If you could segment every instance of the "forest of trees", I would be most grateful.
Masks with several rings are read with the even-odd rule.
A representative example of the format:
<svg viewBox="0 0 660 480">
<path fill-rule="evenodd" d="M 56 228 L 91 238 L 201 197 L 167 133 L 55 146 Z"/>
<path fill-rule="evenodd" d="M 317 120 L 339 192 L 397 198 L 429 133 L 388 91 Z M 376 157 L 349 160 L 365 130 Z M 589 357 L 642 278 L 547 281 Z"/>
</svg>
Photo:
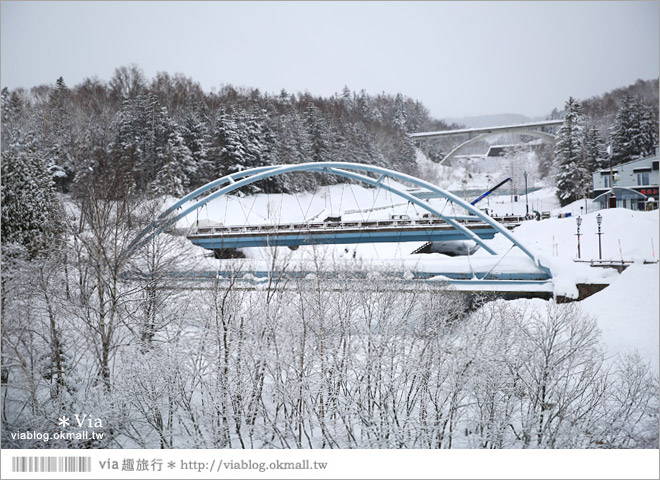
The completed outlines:
<svg viewBox="0 0 660 480">
<path fill-rule="evenodd" d="M 33 162 L 45 166 L 60 192 L 84 193 L 84 184 L 112 171 L 123 177 L 123 188 L 151 195 L 179 196 L 220 176 L 242 169 L 265 165 L 325 161 L 346 161 L 373 164 L 412 174 L 417 173 L 415 146 L 406 133 L 458 127 L 432 118 L 422 104 L 401 94 L 381 94 L 374 96 L 345 89 L 329 98 L 315 97 L 308 93 L 270 95 L 253 89 L 224 86 L 216 93 L 205 93 L 195 81 L 180 74 L 159 73 L 150 81 L 136 65 L 118 67 L 109 83 L 89 78 L 70 89 L 61 77 L 53 84 L 29 89 L 2 90 L 2 151 L 15 156 L 20 151 Z M 615 165 L 652 153 L 658 142 L 658 80 L 638 81 L 633 85 L 581 101 L 570 98 L 562 111 L 553 110 L 547 118 L 567 118 L 552 158 L 544 159 L 543 174 L 553 166 L 558 196 L 562 204 L 581 198 L 590 190 L 591 173 L 609 163 L 608 145 Z M 245 189 L 249 192 L 291 192 L 314 189 L 317 184 L 337 181 L 328 176 L 281 176 Z M 422 147 L 431 160 L 440 160 L 451 147 L 432 141 Z"/>
<path fill-rule="evenodd" d="M 658 101 L 658 80 L 648 81 L 640 80 L 628 87 L 615 90 L 605 95 L 588 99 L 581 102 L 571 97 L 566 103 L 563 112 L 553 111 L 551 118 L 564 118 L 564 123 L 559 132 L 554 152 L 554 161 L 557 195 L 562 205 L 575 201 L 588 195 L 592 188 L 592 173 L 609 166 L 611 161 L 613 166 L 636 159 L 653 155 L 659 139 Z"/>
<path fill-rule="evenodd" d="M 376 164 L 414 174 L 416 168 L 414 146 L 405 133 L 429 129 L 447 129 L 447 125 L 431 118 L 422 104 L 400 94 L 371 96 L 363 92 L 351 92 L 348 88 L 329 98 L 315 97 L 308 93 L 269 95 L 258 90 L 225 86 L 216 93 L 206 93 L 191 79 L 179 74 L 160 73 L 149 82 L 137 66 L 119 67 L 109 83 L 88 79 L 70 89 L 61 77 L 54 85 L 2 91 L 2 151 L 23 151 L 38 157 L 47 167 L 61 192 L 80 192 L 89 176 L 104 175 L 110 170 L 121 172 L 125 179 L 125 187 L 140 192 L 178 196 L 220 176 L 239 170 L 263 165 L 326 161 L 344 161 Z M 259 187 L 268 192 L 289 192 L 312 189 L 317 182 L 333 180 L 327 177 L 281 177 Z"/>
<path fill-rule="evenodd" d="M 646 363 L 635 355 L 606 360 L 595 323 L 574 304 L 547 303 L 546 312 L 531 308 L 532 303 L 487 302 L 476 299 L 473 304 L 440 282 L 410 290 L 398 289 L 386 272 L 369 270 L 361 282 L 339 269 L 333 279 L 272 280 L 262 288 L 242 288 L 234 277 L 226 281 L 210 280 L 193 288 L 180 277 L 167 274 L 195 269 L 193 247 L 184 237 L 159 235 L 128 257 L 123 254 L 134 237 L 162 211 L 164 195 L 178 195 L 223 174 L 262 164 L 336 160 L 372 163 L 415 173 L 415 152 L 405 132 L 449 127 L 431 119 L 423 105 L 400 95 L 369 96 L 347 90 L 327 100 L 304 94 L 274 96 L 226 87 L 216 94 L 206 94 L 189 78 L 159 74 L 150 84 L 136 67 L 121 67 L 108 84 L 90 79 L 70 89 L 61 78 L 52 86 L 2 92 L 2 446 L 12 448 L 182 448 L 339 448 L 656 448 L 658 440 L 658 378 Z M 89 415 L 100 421 L 102 437 L 52 440 L 19 437 L 20 432 L 56 432 L 60 416 Z M 323 177 L 282 178 L 261 186 L 262 191 L 285 192 L 312 189 Z M 282 249 L 267 249 L 272 272 L 293 269 Z M 319 252 L 317 268 L 326 268 Z M 73 424 L 68 433 L 84 431 Z"/>
</svg>

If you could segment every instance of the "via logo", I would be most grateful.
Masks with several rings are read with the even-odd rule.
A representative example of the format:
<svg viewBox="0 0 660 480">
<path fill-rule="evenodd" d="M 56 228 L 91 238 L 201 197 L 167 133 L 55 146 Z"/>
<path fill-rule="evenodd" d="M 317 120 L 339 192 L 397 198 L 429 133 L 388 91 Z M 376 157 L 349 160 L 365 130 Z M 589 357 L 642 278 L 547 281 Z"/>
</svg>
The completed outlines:
<svg viewBox="0 0 660 480">
<path fill-rule="evenodd" d="M 74 414 L 75 422 L 79 428 L 103 428 L 103 422 L 101 418 L 95 417 L 85 414 L 81 416 L 77 414 Z M 67 427 L 71 425 L 71 420 L 68 416 L 63 416 L 58 419 L 58 424 L 62 427 Z"/>
</svg>

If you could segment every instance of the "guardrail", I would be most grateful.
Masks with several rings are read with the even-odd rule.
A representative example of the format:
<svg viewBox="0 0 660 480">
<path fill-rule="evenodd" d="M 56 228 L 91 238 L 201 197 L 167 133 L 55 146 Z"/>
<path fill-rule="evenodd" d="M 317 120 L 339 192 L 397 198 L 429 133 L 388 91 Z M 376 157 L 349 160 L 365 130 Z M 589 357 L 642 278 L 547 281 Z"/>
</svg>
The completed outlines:
<svg viewBox="0 0 660 480">
<path fill-rule="evenodd" d="M 445 220 L 428 218 L 428 219 L 361 221 L 347 222 L 318 222 L 292 223 L 277 225 L 254 225 L 232 226 L 218 226 L 197 228 L 192 235 L 213 235 L 251 233 L 289 232 L 293 231 L 334 230 L 364 229 L 398 227 L 426 227 L 431 226 L 452 228 Z M 510 216 L 495 219 L 504 224 L 509 228 L 513 228 L 523 221 L 524 217 Z M 464 220 L 459 222 L 469 227 L 489 225 L 476 218 L 472 220 Z"/>
<path fill-rule="evenodd" d="M 579 263 L 587 263 L 590 267 L 607 268 L 611 268 L 616 269 L 618 273 L 622 272 L 631 265 L 636 262 L 629 260 L 588 260 L 574 259 L 574 262 Z M 643 264 L 657 264 L 658 260 L 649 261 L 644 259 Z"/>
</svg>

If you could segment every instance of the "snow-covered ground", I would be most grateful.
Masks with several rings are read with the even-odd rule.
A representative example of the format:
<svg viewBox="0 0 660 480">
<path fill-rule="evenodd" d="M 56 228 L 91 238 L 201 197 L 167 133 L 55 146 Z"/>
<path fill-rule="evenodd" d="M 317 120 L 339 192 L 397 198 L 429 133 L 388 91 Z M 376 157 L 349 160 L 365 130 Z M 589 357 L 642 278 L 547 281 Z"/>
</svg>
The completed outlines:
<svg viewBox="0 0 660 480">
<path fill-rule="evenodd" d="M 589 213 L 582 216 L 581 235 L 581 259 L 599 259 L 599 252 L 596 215 L 602 215 L 601 236 L 602 259 L 618 261 L 634 261 L 621 275 L 612 269 L 594 268 L 573 262 L 577 255 L 576 218 L 554 218 L 537 222 L 526 222 L 515 231 L 516 235 L 539 252 L 540 256 L 550 265 L 556 282 L 578 282 L 609 283 L 607 288 L 580 302 L 584 310 L 595 317 L 602 332 L 604 342 L 612 355 L 621 354 L 635 350 L 653 365 L 657 374 L 659 367 L 659 349 L 660 295 L 658 257 L 659 211 L 637 212 L 625 209 L 613 209 L 597 211 L 589 204 Z M 561 209 L 553 209 L 553 212 L 566 211 L 578 213 L 584 202 L 580 201 Z"/>
<path fill-rule="evenodd" d="M 611 354 L 622 354 L 635 350 L 644 358 L 650 361 L 658 374 L 659 300 L 658 264 L 648 265 L 634 264 L 617 277 L 606 289 L 586 299 L 581 302 L 583 309 L 597 319 L 606 346 Z"/>
<path fill-rule="evenodd" d="M 581 302 L 583 309 L 597 319 L 610 355 L 636 350 L 658 370 L 659 271 L 657 263 L 659 243 L 659 212 L 636 212 L 624 209 L 598 210 L 593 202 L 581 200 L 560 209 L 552 188 L 543 188 L 528 195 L 529 210 L 549 211 L 553 217 L 545 220 L 524 222 L 513 234 L 552 271 L 556 293 L 576 297 L 576 283 L 607 283 L 609 287 Z M 424 214 L 423 210 L 381 189 L 368 189 L 358 185 L 337 185 L 322 188 L 313 194 L 232 196 L 219 198 L 179 222 L 179 228 L 194 227 L 196 222 L 217 222 L 229 225 L 286 223 L 303 219 L 321 221 L 326 217 L 341 215 L 344 220 L 365 220 L 386 219 L 391 214 L 405 214 L 415 218 Z M 469 257 L 450 258 L 440 254 L 410 255 L 422 242 L 344 245 L 309 246 L 292 251 L 285 247 L 278 248 L 278 255 L 296 263 L 320 258 L 332 264 L 358 262 L 363 266 L 409 270 L 439 271 L 443 268 L 487 268 L 499 260 L 498 269 L 533 267 L 533 263 L 518 249 L 509 250 L 511 243 L 499 234 L 488 243 L 497 251 L 507 252 L 503 259 L 497 260 L 481 249 Z M 602 258 L 606 260 L 635 262 L 620 275 L 615 269 L 590 267 L 588 263 L 577 263 L 577 228 L 575 216 L 582 216 L 580 247 L 582 260 L 599 259 L 599 251 L 596 216 L 602 214 L 601 235 Z M 514 214 L 521 215 L 526 212 L 525 197 L 514 203 L 511 195 L 492 195 L 478 204 L 480 208 L 487 207 L 497 215 Z M 268 268 L 267 263 L 272 257 L 272 250 L 255 248 L 244 252 L 255 268 Z M 219 261 L 205 257 L 203 249 L 196 249 L 200 259 L 212 268 L 219 268 Z M 440 209 L 452 208 L 444 200 L 432 199 L 430 204 Z M 558 213 L 569 213 L 572 217 L 558 219 Z"/>
</svg>

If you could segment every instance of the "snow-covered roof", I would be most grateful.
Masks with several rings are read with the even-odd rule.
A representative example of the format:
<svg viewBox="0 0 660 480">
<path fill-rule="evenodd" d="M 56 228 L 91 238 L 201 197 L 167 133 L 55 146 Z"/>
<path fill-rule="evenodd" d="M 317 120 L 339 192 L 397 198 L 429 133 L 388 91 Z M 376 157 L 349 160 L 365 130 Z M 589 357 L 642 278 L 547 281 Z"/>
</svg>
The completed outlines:
<svg viewBox="0 0 660 480">
<path fill-rule="evenodd" d="M 614 197 L 620 198 L 624 196 L 628 197 L 637 197 L 645 200 L 646 196 L 639 192 L 635 190 L 629 188 L 621 187 L 614 187 Z M 600 201 L 611 196 L 611 189 L 607 190 L 593 199 L 595 201 Z"/>
<path fill-rule="evenodd" d="M 614 167 L 629 166 L 630 166 L 637 163 L 641 164 L 645 164 L 651 162 L 655 160 L 656 162 L 658 159 L 658 152 L 656 148 L 656 153 L 653 155 L 633 160 L 623 163 L 615 165 Z M 606 171 L 609 172 L 609 169 Z"/>
</svg>

